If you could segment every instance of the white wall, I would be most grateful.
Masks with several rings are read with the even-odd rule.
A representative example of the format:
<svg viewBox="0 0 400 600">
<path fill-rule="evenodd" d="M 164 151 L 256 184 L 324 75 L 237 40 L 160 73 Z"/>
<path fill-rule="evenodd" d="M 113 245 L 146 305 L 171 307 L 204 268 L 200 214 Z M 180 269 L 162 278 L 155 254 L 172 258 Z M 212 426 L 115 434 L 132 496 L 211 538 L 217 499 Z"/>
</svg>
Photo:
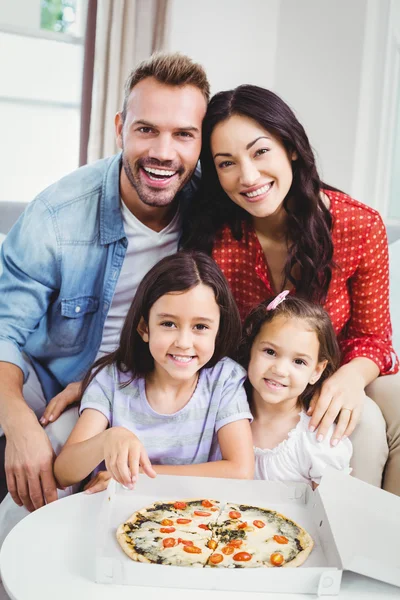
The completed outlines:
<svg viewBox="0 0 400 600">
<path fill-rule="evenodd" d="M 206 69 L 213 93 L 245 83 L 250 83 L 268 87 L 272 87 L 275 77 L 275 58 L 278 30 L 279 0 L 201 0 L 197 2 L 190 0 L 171 0 L 169 31 L 166 46 L 167 51 L 181 51 L 202 64 Z"/>
<path fill-rule="evenodd" d="M 336 187 L 349 191 L 351 186 L 360 82 L 366 2 L 362 0 L 300 0 L 281 0 L 276 70 L 276 91 L 289 103 L 304 126 L 317 155 L 322 178 Z"/>
<path fill-rule="evenodd" d="M 287 101 L 303 124 L 315 151 L 322 179 L 379 209 L 385 210 L 386 205 L 379 192 L 378 153 L 385 107 L 383 94 L 388 26 L 389 0 L 202 0 L 196 4 L 187 0 L 172 0 L 168 49 L 182 51 L 202 63 L 206 69 L 214 92 L 244 83 L 254 83 L 274 90 Z M 397 7 L 400 13 L 400 0 L 391 0 Z"/>
</svg>

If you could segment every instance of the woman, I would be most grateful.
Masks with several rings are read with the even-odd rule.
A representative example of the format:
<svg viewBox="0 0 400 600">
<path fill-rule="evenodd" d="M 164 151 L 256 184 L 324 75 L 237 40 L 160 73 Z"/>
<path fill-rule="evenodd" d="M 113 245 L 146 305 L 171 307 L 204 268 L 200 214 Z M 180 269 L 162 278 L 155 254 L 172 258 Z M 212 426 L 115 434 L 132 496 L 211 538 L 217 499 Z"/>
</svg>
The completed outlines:
<svg viewBox="0 0 400 600">
<path fill-rule="evenodd" d="M 319 177 L 310 144 L 303 128 L 289 107 L 274 93 L 256 86 L 246 85 L 216 94 L 211 101 L 203 125 L 203 147 L 201 157 L 203 181 L 200 199 L 192 206 L 185 225 L 183 244 L 187 247 L 195 247 L 211 253 L 229 281 L 243 319 L 253 306 L 284 289 L 323 305 L 331 317 L 342 350 L 342 367 L 324 383 L 319 397 L 312 400 L 309 413 L 313 415 L 309 427 L 324 437 L 330 425 L 338 420 L 331 443 L 337 444 L 340 439 L 353 433 L 354 456 L 353 467 L 355 476 L 380 486 L 384 467 L 383 488 L 400 496 L 400 383 L 397 358 L 392 347 L 388 292 L 388 249 L 384 225 L 377 212 L 322 182 Z M 385 420 L 388 434 L 389 458 L 385 432 Z M 375 401 L 370 401 L 365 392 Z"/>
</svg>

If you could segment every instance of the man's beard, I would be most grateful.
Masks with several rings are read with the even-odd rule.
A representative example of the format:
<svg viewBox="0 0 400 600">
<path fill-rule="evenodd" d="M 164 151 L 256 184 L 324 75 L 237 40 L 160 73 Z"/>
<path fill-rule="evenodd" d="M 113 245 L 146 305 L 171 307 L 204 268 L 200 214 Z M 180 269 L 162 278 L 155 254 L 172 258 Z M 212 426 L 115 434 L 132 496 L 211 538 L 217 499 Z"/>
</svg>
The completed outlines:
<svg viewBox="0 0 400 600">
<path fill-rule="evenodd" d="M 182 165 L 175 165 L 170 161 L 143 160 L 138 160 L 135 164 L 135 173 L 123 150 L 122 157 L 122 163 L 127 178 L 131 185 L 135 190 L 140 200 L 148 206 L 157 207 L 167 206 L 173 202 L 177 194 L 186 184 L 191 178 L 194 171 L 186 172 Z M 168 189 L 159 189 L 151 187 L 142 183 L 139 172 L 142 167 L 163 168 L 177 172 L 177 178 L 175 184 Z"/>
</svg>

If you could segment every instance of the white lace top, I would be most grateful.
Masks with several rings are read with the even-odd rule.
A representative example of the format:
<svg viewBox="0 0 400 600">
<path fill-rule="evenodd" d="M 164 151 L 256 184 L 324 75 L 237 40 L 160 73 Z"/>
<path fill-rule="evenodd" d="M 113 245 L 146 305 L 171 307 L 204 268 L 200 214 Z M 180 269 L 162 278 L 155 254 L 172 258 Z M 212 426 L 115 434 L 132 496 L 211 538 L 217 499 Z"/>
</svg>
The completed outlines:
<svg viewBox="0 0 400 600">
<path fill-rule="evenodd" d="M 301 411 L 300 420 L 294 429 L 289 432 L 288 437 L 273 449 L 262 449 L 255 447 L 255 479 L 275 481 L 297 481 L 311 484 L 311 480 L 319 484 L 325 467 L 330 466 L 347 473 L 351 473 L 350 462 L 352 451 L 352 444 L 348 438 L 339 442 L 336 447 L 331 447 L 330 442 L 334 429 L 333 424 L 322 442 L 317 442 L 317 434 L 309 432 L 308 427 L 311 418 Z"/>
</svg>

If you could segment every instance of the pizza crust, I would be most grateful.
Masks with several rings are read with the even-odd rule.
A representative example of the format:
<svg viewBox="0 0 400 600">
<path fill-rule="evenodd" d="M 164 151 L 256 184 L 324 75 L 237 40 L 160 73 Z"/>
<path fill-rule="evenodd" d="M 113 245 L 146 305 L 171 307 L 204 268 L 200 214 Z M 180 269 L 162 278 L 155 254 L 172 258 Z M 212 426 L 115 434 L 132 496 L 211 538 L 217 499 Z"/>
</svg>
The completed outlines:
<svg viewBox="0 0 400 600">
<path fill-rule="evenodd" d="M 309 534 L 302 528 L 298 525 L 297 525 L 300 529 L 300 533 L 298 536 L 299 541 L 303 549 L 296 557 L 289 562 L 282 565 L 282 567 L 297 567 L 301 565 L 306 561 L 312 550 L 314 546 L 313 540 Z"/>
<path fill-rule="evenodd" d="M 154 561 L 151 561 L 141 554 L 135 551 L 134 541 L 129 537 L 127 532 L 125 523 L 119 526 L 116 533 L 116 537 L 118 542 L 125 553 L 133 560 L 139 562 L 148 563 L 150 564 Z M 129 542 L 126 540 L 130 540 Z"/>
</svg>

